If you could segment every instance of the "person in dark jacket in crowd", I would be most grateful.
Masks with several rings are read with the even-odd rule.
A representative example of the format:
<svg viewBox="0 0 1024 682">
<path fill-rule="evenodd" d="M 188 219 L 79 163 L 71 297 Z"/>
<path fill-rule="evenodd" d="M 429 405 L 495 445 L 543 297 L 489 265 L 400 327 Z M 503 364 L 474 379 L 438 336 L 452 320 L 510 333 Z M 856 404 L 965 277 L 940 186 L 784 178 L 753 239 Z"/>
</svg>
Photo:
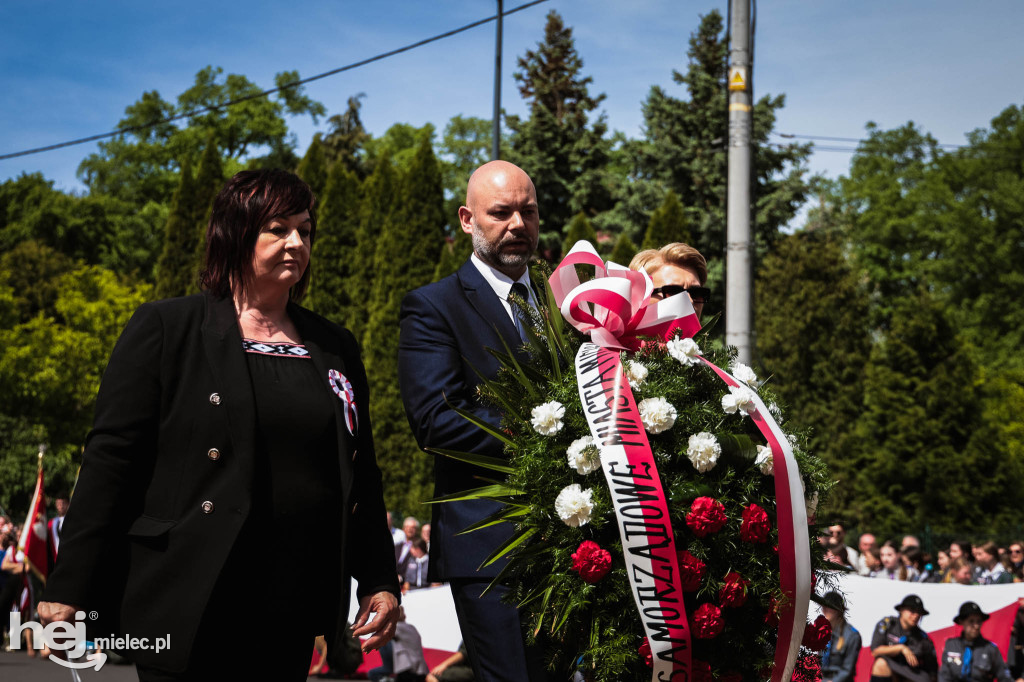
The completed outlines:
<svg viewBox="0 0 1024 682">
<path fill-rule="evenodd" d="M 918 625 L 922 617 L 928 614 L 919 596 L 910 593 L 895 608 L 898 612 L 898 617 L 889 616 L 881 620 L 875 628 L 871 643 L 871 649 L 874 660 L 871 671 L 871 682 L 887 682 L 891 679 L 912 682 L 935 682 L 937 675 L 937 659 L 934 644 L 928 636 Z"/>
<path fill-rule="evenodd" d="M 983 622 L 989 618 L 975 602 L 967 601 L 961 605 L 954 623 L 962 627 L 961 633 L 958 637 L 947 639 L 941 658 L 938 676 L 939 682 L 1012 682 L 1013 679 L 997 646 L 983 637 L 980 631 Z"/>
<path fill-rule="evenodd" d="M 845 618 L 845 603 L 843 597 L 838 592 L 830 591 L 823 596 L 822 612 L 832 625 L 832 638 L 822 656 L 822 682 L 853 682 L 862 640 L 860 634 Z"/>
</svg>

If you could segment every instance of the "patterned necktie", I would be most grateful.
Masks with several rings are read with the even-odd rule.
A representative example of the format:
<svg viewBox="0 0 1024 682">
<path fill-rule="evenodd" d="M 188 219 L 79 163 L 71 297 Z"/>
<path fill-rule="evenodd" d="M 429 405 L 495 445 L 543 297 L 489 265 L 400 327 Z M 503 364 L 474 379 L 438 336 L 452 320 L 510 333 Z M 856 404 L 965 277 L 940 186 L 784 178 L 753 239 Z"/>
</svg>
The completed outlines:
<svg viewBox="0 0 1024 682">
<path fill-rule="evenodd" d="M 529 341 L 524 327 L 530 322 L 523 314 L 522 316 L 516 306 L 512 305 L 513 318 L 515 323 L 516 329 L 521 339 L 525 344 Z M 528 288 L 522 282 L 517 282 L 512 284 L 510 296 L 515 295 L 522 299 L 525 305 L 530 306 L 530 301 Z"/>
</svg>

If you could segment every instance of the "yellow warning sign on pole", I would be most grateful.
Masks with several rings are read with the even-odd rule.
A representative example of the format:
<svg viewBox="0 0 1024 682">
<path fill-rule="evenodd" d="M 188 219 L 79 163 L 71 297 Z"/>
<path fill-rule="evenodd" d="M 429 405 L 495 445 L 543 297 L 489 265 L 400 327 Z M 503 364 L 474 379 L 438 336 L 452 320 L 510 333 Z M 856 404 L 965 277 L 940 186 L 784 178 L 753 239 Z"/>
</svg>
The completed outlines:
<svg viewBox="0 0 1024 682">
<path fill-rule="evenodd" d="M 728 82 L 730 91 L 743 91 L 747 89 L 747 84 L 746 69 L 743 67 L 731 67 L 730 69 Z"/>
</svg>

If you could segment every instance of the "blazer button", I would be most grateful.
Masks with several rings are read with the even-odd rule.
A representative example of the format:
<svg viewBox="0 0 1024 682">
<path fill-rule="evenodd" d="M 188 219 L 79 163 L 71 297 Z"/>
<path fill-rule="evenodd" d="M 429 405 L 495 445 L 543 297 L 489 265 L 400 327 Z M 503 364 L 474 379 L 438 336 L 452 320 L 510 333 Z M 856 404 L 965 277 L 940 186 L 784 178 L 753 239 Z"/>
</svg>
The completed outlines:
<svg viewBox="0 0 1024 682">
<path fill-rule="evenodd" d="M 220 453 L 219 449 L 215 448 L 208 449 L 208 458 L 213 461 L 217 461 L 220 457 Z"/>
<path fill-rule="evenodd" d="M 209 395 L 209 402 L 215 406 L 221 404 L 221 396 L 216 392 Z"/>
<path fill-rule="evenodd" d="M 211 501 L 207 500 L 207 501 L 202 502 L 201 507 L 203 512 L 207 514 L 212 513 L 214 509 L 214 505 Z"/>
<path fill-rule="evenodd" d="M 353 506 L 352 511 L 353 515 L 355 513 L 358 506 L 358 502 L 356 502 Z"/>
</svg>

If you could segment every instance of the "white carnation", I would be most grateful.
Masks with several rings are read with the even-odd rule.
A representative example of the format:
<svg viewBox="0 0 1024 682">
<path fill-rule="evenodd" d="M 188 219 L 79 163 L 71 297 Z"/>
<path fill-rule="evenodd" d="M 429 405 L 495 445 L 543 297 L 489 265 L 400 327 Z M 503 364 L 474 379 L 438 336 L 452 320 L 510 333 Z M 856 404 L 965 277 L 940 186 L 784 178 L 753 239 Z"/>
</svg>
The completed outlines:
<svg viewBox="0 0 1024 682">
<path fill-rule="evenodd" d="M 737 361 L 731 365 L 731 373 L 736 379 L 748 385 L 753 386 L 757 386 L 757 377 L 755 372 L 748 366 Z"/>
<path fill-rule="evenodd" d="M 542 435 L 549 436 L 553 435 L 562 429 L 563 425 L 562 418 L 564 415 L 565 410 L 563 405 L 556 401 L 551 401 L 537 406 L 532 409 L 532 424 L 535 430 Z"/>
<path fill-rule="evenodd" d="M 567 458 L 569 466 L 581 474 L 587 474 L 592 472 L 600 467 L 600 462 L 599 451 L 594 440 L 591 436 L 585 436 L 574 441 L 567 449 Z"/>
<path fill-rule="evenodd" d="M 767 445 L 759 445 L 757 448 L 757 455 L 754 463 L 760 468 L 761 472 L 765 475 L 774 475 L 773 460 L 771 450 Z"/>
<path fill-rule="evenodd" d="M 577 527 L 588 523 L 593 509 L 592 496 L 592 489 L 583 490 L 578 484 L 572 484 L 562 489 L 555 501 L 555 509 L 560 519 L 568 526 Z"/>
<path fill-rule="evenodd" d="M 748 416 L 756 410 L 755 397 L 754 393 L 749 388 L 730 386 L 727 394 L 723 396 L 721 402 L 723 410 L 729 414 L 734 414 L 738 411 L 744 416 Z"/>
<path fill-rule="evenodd" d="M 677 412 L 674 406 L 663 397 L 643 399 L 637 406 L 646 431 L 652 434 L 658 434 L 671 428 L 675 423 L 677 416 Z"/>
<path fill-rule="evenodd" d="M 674 339 L 666 343 L 666 349 L 670 356 L 686 366 L 690 366 L 699 364 L 702 353 L 695 341 L 690 338 L 684 338 L 682 339 Z"/>
<path fill-rule="evenodd" d="M 783 416 L 781 408 L 779 407 L 777 403 L 773 401 L 767 406 L 770 413 L 774 418 L 777 423 L 781 424 L 783 421 Z"/>
<path fill-rule="evenodd" d="M 638 389 L 645 381 L 649 373 L 648 368 L 641 363 L 633 361 L 626 361 L 624 368 L 625 374 L 632 389 Z"/>
<path fill-rule="evenodd" d="M 713 434 L 708 432 L 700 432 L 689 437 L 688 446 L 686 453 L 692 464 L 699 472 L 704 473 L 714 468 L 722 451 L 719 443 Z"/>
</svg>

